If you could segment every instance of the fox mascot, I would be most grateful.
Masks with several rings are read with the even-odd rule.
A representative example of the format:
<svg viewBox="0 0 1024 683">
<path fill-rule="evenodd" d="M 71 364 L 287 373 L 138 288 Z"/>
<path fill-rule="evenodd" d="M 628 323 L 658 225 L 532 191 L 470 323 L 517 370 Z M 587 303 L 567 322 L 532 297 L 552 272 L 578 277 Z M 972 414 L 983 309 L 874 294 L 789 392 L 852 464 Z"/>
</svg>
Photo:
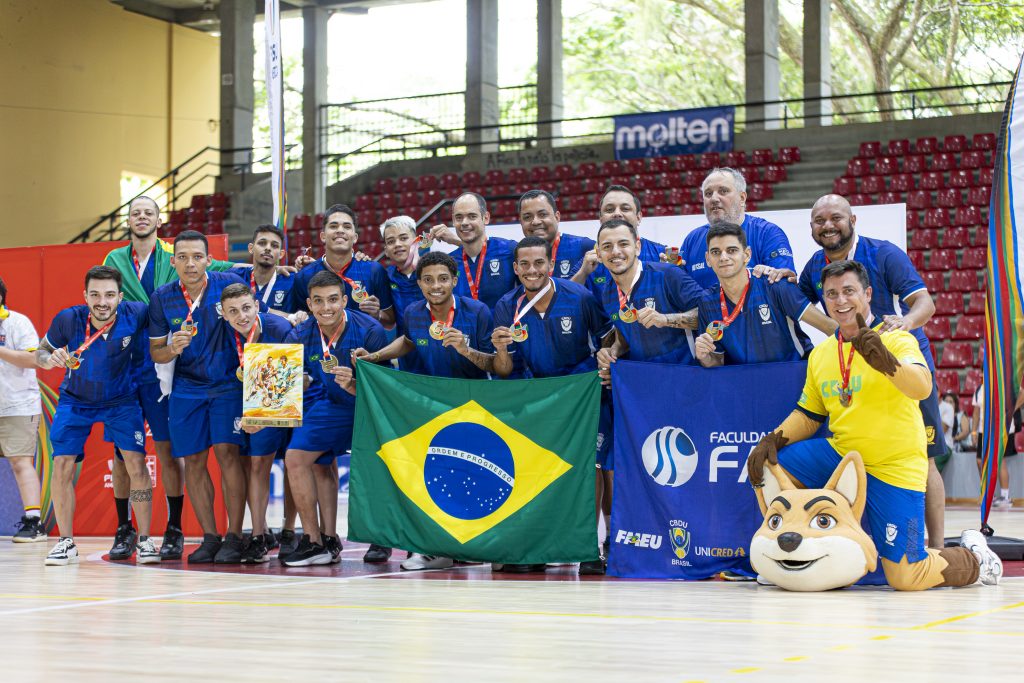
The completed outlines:
<svg viewBox="0 0 1024 683">
<path fill-rule="evenodd" d="M 769 464 L 765 466 L 764 487 L 755 490 L 765 520 L 751 541 L 750 560 L 753 567 L 763 578 L 784 589 L 794 591 L 823 591 L 852 585 L 876 567 L 878 556 L 874 543 L 861 526 L 866 497 L 866 475 L 861 455 L 851 451 L 841 461 L 824 489 L 800 489 L 793 484 L 781 467 Z"/>
</svg>

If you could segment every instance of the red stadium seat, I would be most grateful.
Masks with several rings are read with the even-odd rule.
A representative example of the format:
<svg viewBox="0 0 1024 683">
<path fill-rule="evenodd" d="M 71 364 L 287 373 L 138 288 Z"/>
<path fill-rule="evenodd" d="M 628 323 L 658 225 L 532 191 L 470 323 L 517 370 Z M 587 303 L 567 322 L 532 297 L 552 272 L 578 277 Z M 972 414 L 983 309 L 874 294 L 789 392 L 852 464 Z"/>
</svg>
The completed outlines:
<svg viewBox="0 0 1024 683">
<path fill-rule="evenodd" d="M 621 161 L 613 160 L 602 162 L 601 167 L 601 175 L 607 176 L 622 175 L 625 171 L 624 166 Z"/>
<path fill-rule="evenodd" d="M 563 182 L 561 193 L 563 195 L 569 195 L 582 194 L 583 192 L 584 184 L 582 180 L 576 179 L 570 179 Z"/>
<path fill-rule="evenodd" d="M 936 271 L 927 271 L 920 274 L 929 292 L 934 293 L 945 291 L 944 278 L 944 273 Z"/>
<path fill-rule="evenodd" d="M 354 207 L 357 211 L 370 209 L 373 205 L 373 195 L 359 195 L 356 199 Z"/>
<path fill-rule="evenodd" d="M 403 176 L 397 179 L 397 191 L 409 191 L 417 189 L 417 179 L 411 176 Z"/>
<path fill-rule="evenodd" d="M 956 208 L 962 205 L 962 196 L 960 188 L 947 188 L 938 190 L 936 200 L 937 207 Z"/>
<path fill-rule="evenodd" d="M 977 271 L 973 270 L 958 270 L 951 273 L 948 286 L 946 287 L 947 291 L 970 292 L 979 289 Z"/>
<path fill-rule="evenodd" d="M 665 199 L 666 194 L 664 190 L 656 189 L 646 189 L 638 192 L 641 198 L 642 206 L 647 207 L 662 204 Z"/>
<path fill-rule="evenodd" d="M 512 184 L 529 182 L 529 173 L 527 169 L 519 167 L 521 168 L 514 168 L 509 170 L 506 177 L 508 183 Z M 495 182 L 500 183 L 504 180 L 500 178 Z M 490 171 L 489 170 L 488 175 L 494 172 Z M 485 175 L 485 183 L 487 177 Z"/>
<path fill-rule="evenodd" d="M 886 187 L 884 177 L 877 175 L 870 175 L 861 177 L 860 182 L 860 193 L 876 194 L 885 191 Z"/>
<path fill-rule="evenodd" d="M 440 185 L 439 177 L 435 175 L 425 175 L 420 177 L 416 187 L 420 190 L 426 190 L 437 189 Z"/>
<path fill-rule="evenodd" d="M 721 166 L 721 158 L 719 152 L 707 152 L 700 155 L 697 164 L 697 168 L 704 170 L 709 170 Z"/>
<path fill-rule="evenodd" d="M 587 179 L 598 175 L 598 167 L 596 163 L 592 162 L 583 162 L 577 167 L 575 172 L 574 177 L 581 179 Z"/>
<path fill-rule="evenodd" d="M 934 295 L 935 311 L 935 316 L 945 316 L 958 315 L 963 312 L 963 298 L 961 293 L 955 292 L 940 292 Z"/>
<path fill-rule="evenodd" d="M 967 342 L 947 342 L 943 348 L 939 366 L 945 368 L 965 368 L 973 366 L 974 362 L 973 357 L 973 349 L 971 344 Z"/>
<path fill-rule="evenodd" d="M 879 193 L 878 204 L 897 204 L 904 203 L 904 199 L 901 192 L 886 191 Z"/>
<path fill-rule="evenodd" d="M 788 165 L 799 162 L 801 158 L 800 148 L 793 146 L 779 148 L 778 161 L 784 164 Z"/>
<path fill-rule="evenodd" d="M 657 181 L 657 186 L 664 189 L 668 189 L 674 187 L 677 178 L 677 174 L 670 171 L 668 172 L 660 172 L 653 174 Z"/>
<path fill-rule="evenodd" d="M 484 174 L 483 181 L 484 185 L 493 185 L 505 183 L 505 173 L 501 170 L 493 169 L 488 171 Z M 513 169 L 516 171 L 524 171 L 524 169 Z"/>
<path fill-rule="evenodd" d="M 908 231 L 913 230 L 919 228 L 919 218 L 917 210 L 908 210 L 905 212 L 906 216 L 906 228 Z"/>
<path fill-rule="evenodd" d="M 982 219 L 980 209 L 976 206 L 965 206 L 957 209 L 954 218 L 953 225 L 969 227 L 982 224 Z"/>
<path fill-rule="evenodd" d="M 440 176 L 439 184 L 441 188 L 448 190 L 456 190 L 459 186 L 459 176 L 455 173 L 445 173 Z"/>
<path fill-rule="evenodd" d="M 938 248 L 938 230 L 918 229 L 908 232 L 908 238 L 914 249 L 930 250 Z"/>
<path fill-rule="evenodd" d="M 754 201 L 764 201 L 773 197 L 773 193 L 772 186 L 765 184 L 755 183 L 748 186 L 748 198 Z"/>
<path fill-rule="evenodd" d="M 642 174 L 644 175 L 636 175 L 632 176 L 626 185 L 636 192 L 643 190 L 653 189 L 657 187 L 657 178 L 653 175 Z"/>
<path fill-rule="evenodd" d="M 982 270 L 987 267 L 987 247 L 973 247 L 963 250 L 962 255 L 962 261 L 959 268 L 966 269 L 975 269 Z"/>
<path fill-rule="evenodd" d="M 755 149 L 752 154 L 752 165 L 757 166 L 765 166 L 774 162 L 772 149 Z"/>
<path fill-rule="evenodd" d="M 417 206 L 423 203 L 421 200 L 421 193 L 416 191 L 407 191 L 401 193 L 398 200 L 403 210 L 407 207 Z M 394 202 L 387 204 L 381 202 L 378 206 L 394 206 Z"/>
<path fill-rule="evenodd" d="M 696 165 L 696 155 L 686 154 L 684 155 L 679 155 L 672 157 L 672 169 L 680 171 L 688 171 L 694 169 Z"/>
<path fill-rule="evenodd" d="M 907 139 L 897 139 L 895 140 L 889 140 L 887 148 L 888 154 L 892 156 L 905 156 L 910 153 L 910 141 Z"/>
<path fill-rule="evenodd" d="M 675 206 L 694 203 L 696 202 L 696 193 L 690 188 L 673 188 L 668 191 L 667 201 L 670 205 Z"/>
<path fill-rule="evenodd" d="M 927 269 L 931 271 L 944 271 L 955 270 L 957 267 L 957 262 L 956 251 L 949 249 L 937 249 L 931 251 L 929 256 Z"/>
<path fill-rule="evenodd" d="M 984 220 L 975 228 L 971 243 L 974 247 L 987 247 L 988 241 L 988 225 Z"/>
<path fill-rule="evenodd" d="M 858 157 L 867 159 L 877 157 L 881 151 L 881 143 L 878 141 L 867 141 L 865 142 L 861 142 L 859 146 Z"/>
<path fill-rule="evenodd" d="M 940 395 L 949 392 L 959 394 L 960 386 L 959 373 L 955 370 L 937 370 L 935 376 L 936 381 Z M 926 324 L 926 335 L 930 340 L 935 339 L 940 339 L 940 337 L 932 337 L 928 332 L 928 327 Z M 943 340 L 949 337 L 941 337 Z"/>
<path fill-rule="evenodd" d="M 968 246 L 970 239 L 969 231 L 963 227 L 953 227 L 944 231 L 941 241 L 942 248 L 960 248 Z"/>
<path fill-rule="evenodd" d="M 374 188 L 376 192 L 380 193 L 385 192 L 394 192 L 396 187 L 393 179 L 389 178 L 384 178 L 376 181 Z"/>
<path fill-rule="evenodd" d="M 944 228 L 950 225 L 949 213 L 947 208 L 938 207 L 926 209 L 923 223 L 923 227 L 928 228 Z"/>
<path fill-rule="evenodd" d="M 764 180 L 769 183 L 776 183 L 784 181 L 788 178 L 788 172 L 785 165 L 773 164 L 766 167 L 764 174 Z"/>
<path fill-rule="evenodd" d="M 856 180 L 857 179 L 849 177 L 844 176 L 837 178 L 833 181 L 833 193 L 846 197 L 853 194 L 857 191 Z"/>
<path fill-rule="evenodd" d="M 991 133 L 981 133 L 973 135 L 971 146 L 972 150 L 995 150 L 997 145 L 997 138 L 995 134 Z"/>
<path fill-rule="evenodd" d="M 890 190 L 901 192 L 909 192 L 915 189 L 914 184 L 913 175 L 906 173 L 902 173 L 898 174 L 895 174 L 890 177 Z"/>
<path fill-rule="evenodd" d="M 989 207 L 991 196 L 991 185 L 982 185 L 968 189 L 967 204 L 972 206 L 985 207 Z"/>
<path fill-rule="evenodd" d="M 376 196 L 375 208 L 387 209 L 389 210 L 398 206 L 398 198 L 395 194 L 389 193 L 385 193 Z M 403 192 L 402 195 L 416 195 L 419 193 L 411 192 Z M 411 204 L 417 203 L 414 200 Z"/>
<path fill-rule="evenodd" d="M 671 160 L 667 157 L 651 157 L 649 167 L 651 172 L 664 173 L 672 170 Z"/>
<path fill-rule="evenodd" d="M 956 168 L 956 158 L 954 154 L 950 152 L 940 152 L 933 155 L 932 156 L 929 166 L 929 170 L 940 171 L 947 171 Z"/>
<path fill-rule="evenodd" d="M 984 152 L 976 150 L 972 150 L 968 151 L 964 151 L 961 155 L 959 165 L 959 169 L 966 169 L 970 170 L 980 168 L 985 165 L 986 158 Z"/>
<path fill-rule="evenodd" d="M 685 187 L 692 187 L 699 188 L 703 182 L 704 176 L 703 172 L 695 170 L 690 170 L 683 173 L 681 184 Z"/>
<path fill-rule="evenodd" d="M 944 137 L 942 147 L 944 152 L 955 153 L 962 152 L 968 148 L 966 136 L 962 135 L 948 135 Z"/>
<path fill-rule="evenodd" d="M 480 173 L 476 171 L 469 171 L 462 174 L 462 188 L 472 190 L 479 187 L 482 181 L 482 177 Z"/>
<path fill-rule="evenodd" d="M 958 320 L 953 338 L 958 339 L 982 339 L 985 335 L 985 320 L 983 316 L 962 315 Z"/>
<path fill-rule="evenodd" d="M 746 152 L 742 151 L 734 151 L 727 153 L 725 160 L 725 165 L 729 167 L 736 168 L 747 165 L 747 161 Z"/>
<path fill-rule="evenodd" d="M 974 186 L 974 176 L 971 170 L 950 170 L 948 186 L 950 187 L 967 189 Z"/>
<path fill-rule="evenodd" d="M 994 172 L 991 166 L 979 168 L 977 186 L 991 186 L 993 183 L 993 174 Z"/>
<path fill-rule="evenodd" d="M 641 174 L 647 172 L 646 159 L 642 158 L 638 158 L 632 159 L 625 160 L 624 165 L 625 172 L 631 174 Z"/>
<path fill-rule="evenodd" d="M 866 175 L 870 173 L 870 166 L 866 160 L 859 158 L 855 158 L 848 161 L 846 171 L 846 175 L 852 177 L 858 177 Z"/>
<path fill-rule="evenodd" d="M 190 208 L 204 211 L 208 206 L 209 197 L 206 195 L 196 194 L 191 197 Z"/>
<path fill-rule="evenodd" d="M 972 368 L 967 370 L 965 375 L 964 388 L 965 392 L 968 393 L 973 394 L 983 381 L 983 370 Z"/>
<path fill-rule="evenodd" d="M 871 196 L 864 193 L 857 193 L 850 195 L 847 199 L 852 206 L 864 206 L 873 204 Z"/>
<path fill-rule="evenodd" d="M 925 270 L 925 263 L 926 261 L 925 256 L 926 252 L 923 250 L 909 249 L 908 255 L 915 269 L 920 272 Z"/>
<path fill-rule="evenodd" d="M 938 143 L 936 137 L 918 137 L 914 146 L 915 153 L 920 154 L 931 154 L 938 151 Z"/>
<path fill-rule="evenodd" d="M 913 209 L 927 209 L 931 207 L 931 193 L 924 190 L 914 190 L 907 193 L 907 207 Z"/>
<path fill-rule="evenodd" d="M 898 160 L 896 158 L 887 156 L 882 156 L 875 159 L 874 168 L 874 173 L 878 175 L 883 175 L 888 176 L 896 174 L 900 172 Z"/>
<path fill-rule="evenodd" d="M 444 198 L 444 194 L 441 190 L 435 189 L 425 190 L 422 194 L 418 205 L 427 207 L 428 208 L 432 207 Z"/>
<path fill-rule="evenodd" d="M 923 190 L 937 190 L 944 187 L 944 177 L 942 172 L 934 171 L 929 171 L 921 174 L 919 185 L 919 188 Z"/>
<path fill-rule="evenodd" d="M 904 157 L 903 162 L 903 171 L 906 173 L 920 173 L 926 170 L 926 159 L 924 155 L 916 154 Z"/>
</svg>

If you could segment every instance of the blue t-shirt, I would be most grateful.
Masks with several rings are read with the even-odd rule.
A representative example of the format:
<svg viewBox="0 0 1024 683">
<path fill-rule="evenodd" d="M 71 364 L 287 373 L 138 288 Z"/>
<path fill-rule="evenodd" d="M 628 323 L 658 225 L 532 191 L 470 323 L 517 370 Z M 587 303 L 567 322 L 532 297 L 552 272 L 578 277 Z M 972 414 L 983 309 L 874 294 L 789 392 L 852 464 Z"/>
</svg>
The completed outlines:
<svg viewBox="0 0 1024 683">
<path fill-rule="evenodd" d="M 620 306 L 615 282 L 610 277 L 601 290 L 601 305 L 629 346 L 628 359 L 639 361 L 688 364 L 694 364 L 692 331 L 669 327 L 659 328 L 646 328 L 638 322 L 626 323 L 619 319 Z M 684 270 L 676 266 L 659 262 L 643 262 L 641 275 L 631 291 L 629 299 L 637 309 L 653 306 L 658 313 L 668 314 L 687 312 L 697 307 L 704 292 Z"/>
<path fill-rule="evenodd" d="M 278 274 L 275 279 L 273 276 L 271 282 L 262 287 L 255 285 L 254 296 L 268 308 L 292 314 L 296 309 L 292 308 L 291 290 L 296 279 L 296 275 L 286 277 Z M 253 266 L 250 265 L 233 269 L 232 272 L 238 275 L 252 288 L 252 278 Z"/>
<path fill-rule="evenodd" d="M 324 372 L 320 362 L 323 357 L 323 344 L 330 340 L 322 337 L 316 320 L 311 317 L 294 328 L 284 342 L 303 344 L 304 373 L 310 377 L 311 383 L 304 393 L 304 401 L 311 403 L 325 398 L 347 410 L 354 411 L 355 397 L 340 387 L 335 380 L 335 375 Z M 358 311 L 347 310 L 344 331 L 330 348 L 331 355 L 336 357 L 339 366 L 352 367 L 351 353 L 359 347 L 371 352 L 380 351 L 387 343 L 386 334 L 382 326 L 370 316 Z"/>
<path fill-rule="evenodd" d="M 595 241 L 587 237 L 561 232 L 557 252 L 553 254 L 553 276 L 566 279 L 571 278 L 578 270 L 586 253 L 594 249 Z"/>
<path fill-rule="evenodd" d="M 587 287 L 597 299 L 601 299 L 601 293 L 607 283 L 612 281 L 611 273 L 602 263 L 598 263 L 587 279 Z M 640 237 L 640 252 L 637 260 L 644 262 L 660 262 L 660 256 L 666 249 L 665 245 Z M 574 269 L 575 274 L 582 266 L 582 257 Z"/>
<path fill-rule="evenodd" d="M 414 346 L 414 350 L 401 359 L 405 362 L 401 369 L 414 373 L 442 377 L 474 379 L 486 379 L 488 374 L 450 347 L 444 347 L 441 341 L 430 336 L 429 328 L 433 321 L 426 301 L 411 303 L 405 311 L 396 331 L 410 340 Z M 454 300 L 455 308 L 452 327 L 469 336 L 469 347 L 485 353 L 494 353 L 491 341 L 493 328 L 491 311 L 485 304 L 464 296 L 455 296 Z"/>
<path fill-rule="evenodd" d="M 554 293 L 543 316 L 533 307 L 520 319 L 527 330 L 527 339 L 511 344 L 508 352 L 534 377 L 562 376 L 597 370 L 596 360 L 593 355 L 602 340 L 611 330 L 611 321 L 594 296 L 584 287 L 569 280 L 553 278 Z M 495 326 L 511 327 L 515 315 L 517 303 L 525 292 L 521 285 L 501 298 L 495 310 Z M 521 307 L 528 303 L 524 298 Z"/>
<path fill-rule="evenodd" d="M 190 343 L 176 359 L 174 377 L 173 393 L 188 397 L 202 398 L 226 395 L 241 390 L 235 374 L 238 364 L 237 351 L 228 325 L 224 322 L 221 311 L 220 296 L 224 288 L 233 283 L 248 284 L 235 274 L 207 271 L 208 284 L 192 317 L 198 331 Z M 149 321 L 149 337 L 156 339 L 166 339 L 169 333 L 181 330 L 189 310 L 177 280 L 158 288 L 151 299 Z"/>
<path fill-rule="evenodd" d="M 396 324 L 400 323 L 401 318 L 406 308 L 414 302 L 423 302 L 424 298 L 418 283 L 415 270 L 407 276 L 402 273 L 397 266 L 391 265 L 386 268 L 386 272 L 389 282 L 396 315 Z"/>
<path fill-rule="evenodd" d="M 792 249 L 787 236 L 779 226 L 759 217 L 746 215 L 742 224 L 751 252 L 750 266 L 763 265 L 795 271 L 795 267 Z M 680 255 L 685 261 L 684 268 L 703 289 L 711 288 L 717 284 L 717 277 L 706 261 L 707 246 L 706 242 L 709 225 L 705 224 L 686 235 L 680 250 Z"/>
<path fill-rule="evenodd" d="M 367 292 L 379 299 L 381 312 L 393 307 L 392 293 L 388 279 L 383 267 L 374 261 L 361 261 L 353 258 L 343 274 L 352 281 L 360 283 Z M 291 286 L 289 311 L 307 311 L 308 283 L 316 273 L 329 269 L 325 266 L 324 257 L 321 258 L 308 265 L 290 279 L 294 280 Z M 348 298 L 347 309 L 359 312 L 359 305 L 352 296 L 352 286 L 345 281 L 344 292 Z"/>
<path fill-rule="evenodd" d="M 766 279 L 750 276 L 750 287 L 742 310 L 724 332 L 723 338 L 715 343 L 715 353 L 724 353 L 726 365 L 790 361 L 801 360 L 812 348 L 812 344 L 799 325 L 799 319 L 811 304 L 803 295 L 797 286 L 785 279 L 770 285 Z M 698 334 L 702 334 L 710 322 L 722 320 L 720 286 L 716 285 L 704 293 L 699 308 Z M 736 308 L 726 296 L 726 307 L 729 315 Z"/>
<path fill-rule="evenodd" d="M 134 357 L 138 337 L 145 337 L 148 319 L 146 303 L 122 301 L 118 306 L 116 320 L 105 336 L 100 336 L 82 353 L 80 366 L 75 370 L 66 370 L 60 389 L 61 399 L 68 399 L 94 407 L 108 407 L 137 401 L 137 374 L 134 370 Z M 63 309 L 54 317 L 44 339 L 54 349 L 66 347 L 69 353 L 73 352 L 90 336 L 98 331 L 91 323 L 88 306 L 78 305 Z"/>
<path fill-rule="evenodd" d="M 454 295 L 472 298 L 470 282 L 475 281 L 478 265 L 480 265 L 479 293 L 477 299 L 488 306 L 492 311 L 498 300 L 507 292 L 516 286 L 517 278 L 513 269 L 513 252 L 518 242 L 502 238 L 491 237 L 486 240 L 487 249 L 482 266 L 478 263 L 480 259 L 468 259 L 468 277 L 462 257 L 464 252 L 461 246 L 450 254 L 455 261 L 458 274 L 454 291 Z"/>
<path fill-rule="evenodd" d="M 159 245 L 156 246 L 147 262 L 140 279 L 140 283 L 147 296 L 151 298 L 155 289 L 155 258 L 162 257 L 166 258 Z"/>
<path fill-rule="evenodd" d="M 857 235 L 851 251 L 854 260 L 862 264 L 867 269 L 872 290 L 872 296 L 870 304 L 873 315 L 880 320 L 885 315 L 905 315 L 910 308 L 906 301 L 911 295 L 927 288 L 906 253 L 891 242 Z M 818 250 L 805 265 L 799 279 L 800 289 L 810 301 L 820 303 L 827 315 L 822 289 L 821 273 L 826 264 L 824 250 Z M 922 327 L 909 331 L 917 340 L 930 370 L 934 371 L 934 363 L 929 342 Z"/>
</svg>

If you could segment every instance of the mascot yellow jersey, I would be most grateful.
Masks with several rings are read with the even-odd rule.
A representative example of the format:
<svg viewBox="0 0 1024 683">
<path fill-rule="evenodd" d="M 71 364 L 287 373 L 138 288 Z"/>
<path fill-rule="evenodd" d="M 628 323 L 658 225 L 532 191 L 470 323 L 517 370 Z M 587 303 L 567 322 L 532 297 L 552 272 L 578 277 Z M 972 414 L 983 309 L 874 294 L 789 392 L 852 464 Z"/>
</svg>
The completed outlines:
<svg viewBox="0 0 1024 683">
<path fill-rule="evenodd" d="M 828 440 L 841 456 L 855 450 L 860 453 L 868 473 L 891 485 L 920 492 L 925 490 L 928 469 L 925 430 L 918 402 L 902 394 L 889 378 L 869 366 L 861 355 L 854 352 L 850 372 L 851 405 L 844 407 L 840 401 L 841 374 L 838 338 L 834 335 L 813 349 L 809 358 L 805 385 L 798 404 L 803 411 L 828 418 L 833 436 Z M 916 338 L 901 329 L 881 333 L 882 342 L 901 364 L 917 364 L 927 367 Z M 853 346 L 846 342 L 842 347 L 844 364 Z"/>
</svg>

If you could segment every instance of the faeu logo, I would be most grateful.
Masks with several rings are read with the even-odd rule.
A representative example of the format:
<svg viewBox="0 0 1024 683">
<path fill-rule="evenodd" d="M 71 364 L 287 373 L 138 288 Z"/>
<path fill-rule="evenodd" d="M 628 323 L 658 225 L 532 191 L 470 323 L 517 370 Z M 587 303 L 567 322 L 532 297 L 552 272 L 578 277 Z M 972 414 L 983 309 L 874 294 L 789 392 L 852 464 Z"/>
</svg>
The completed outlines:
<svg viewBox="0 0 1024 683">
<path fill-rule="evenodd" d="M 615 158 L 624 159 L 710 152 L 727 152 L 733 149 L 735 107 L 713 107 L 705 108 L 629 115 L 615 117 Z"/>
</svg>

